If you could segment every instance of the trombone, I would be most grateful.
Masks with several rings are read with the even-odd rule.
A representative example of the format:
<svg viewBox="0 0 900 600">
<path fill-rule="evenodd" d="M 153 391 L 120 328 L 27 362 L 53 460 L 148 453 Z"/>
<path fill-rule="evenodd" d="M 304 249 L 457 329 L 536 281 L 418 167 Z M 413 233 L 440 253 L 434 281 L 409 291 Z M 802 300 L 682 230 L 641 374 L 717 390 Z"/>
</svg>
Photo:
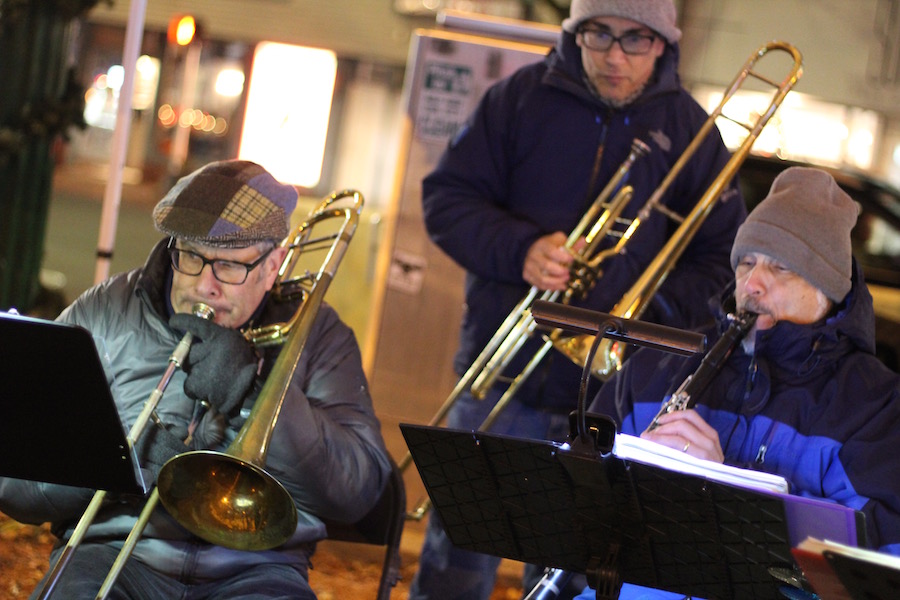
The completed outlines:
<svg viewBox="0 0 900 600">
<path fill-rule="evenodd" d="M 697 148 L 720 116 L 746 129 L 748 134 L 687 216 L 682 218 L 667 211 L 663 211 L 680 225 L 647 268 L 609 313 L 613 316 L 636 319 L 640 317 L 703 223 L 731 179 L 736 175 L 759 135 L 784 99 L 802 75 L 802 56 L 795 47 L 785 42 L 773 41 L 759 47 L 748 59 L 700 131 L 641 210 L 638 218 L 646 217 L 650 210 L 664 208 L 659 203 L 662 194 Z M 768 106 L 758 114 L 755 121 L 745 122 L 726 115 L 723 111 L 728 102 L 741 87 L 749 76 L 774 87 Z M 623 366 L 625 346 L 621 343 L 604 337 L 599 344 L 591 370 L 595 377 L 605 380 Z M 753 70 L 759 60 L 771 51 L 787 52 L 792 60 L 791 69 L 780 83 Z M 550 334 L 554 347 L 577 363 L 582 365 L 593 340 L 583 335 L 563 338 L 558 330 Z"/>
<path fill-rule="evenodd" d="M 157 478 L 157 483 L 96 596 L 98 600 L 107 597 L 159 502 L 186 530 L 211 543 L 234 549 L 249 550 L 269 549 L 286 542 L 297 527 L 297 511 L 291 495 L 264 468 L 270 439 L 294 372 L 326 292 L 355 233 L 364 203 L 362 194 L 354 190 L 344 190 L 327 196 L 281 244 L 288 249 L 272 291 L 273 300 L 300 299 L 299 307 L 288 321 L 245 331 L 243 336 L 257 347 L 283 346 L 243 427 L 225 452 L 193 451 L 180 454 L 164 464 Z M 328 252 L 317 272 L 292 276 L 304 252 L 324 250 Z M 328 222 L 340 222 L 325 234 L 313 237 L 314 229 Z M 101 496 L 93 510 L 92 521 L 102 502 Z M 79 544 L 87 528 L 88 522 L 78 540 Z"/>
<path fill-rule="evenodd" d="M 164 507 L 183 527 L 208 542 L 233 549 L 260 550 L 272 548 L 286 542 L 297 528 L 297 511 L 292 498 L 282 485 L 264 469 L 269 442 L 301 354 L 311 331 L 318 310 L 356 229 L 363 204 L 362 194 L 348 190 L 328 197 L 300 228 L 286 262 L 292 264 L 299 256 L 298 247 L 321 246 L 323 238 L 309 238 L 312 227 L 326 220 L 343 218 L 342 225 L 328 239 L 332 242 L 325 260 L 315 276 L 299 310 L 287 324 L 247 332 L 246 337 L 258 345 L 282 343 L 283 347 L 242 429 L 224 453 L 205 450 L 188 452 L 172 458 L 161 468 L 158 479 L 159 496 Z M 353 207 L 329 208 L 336 200 L 347 197 L 354 198 Z"/>
<path fill-rule="evenodd" d="M 510 313 L 470 367 L 457 383 L 450 395 L 429 423 L 432 427 L 441 423 L 462 393 L 468 391 L 477 398 L 482 399 L 505 367 L 531 335 L 536 326 L 529 310 L 535 300 L 556 301 L 563 293 L 556 291 L 543 291 L 533 285 L 528 293 Z M 632 143 L 631 151 L 566 240 L 565 248 L 580 258 L 588 256 L 606 236 L 613 235 L 613 228 L 621 222 L 620 216 L 633 195 L 633 188 L 629 185 L 619 187 L 635 161 L 649 152 L 650 147 L 637 137 Z M 586 263 L 582 260 L 575 276 L 564 294 L 566 300 L 592 285 L 588 279 L 596 276 L 596 270 L 585 267 Z M 412 455 L 408 452 L 397 465 L 404 471 L 412 462 Z M 620 246 L 632 234 L 632 229 L 621 233 Z M 586 243 L 578 252 L 574 250 L 578 241 L 584 237 Z M 614 248 L 601 253 L 600 259 L 616 252 Z"/>
<path fill-rule="evenodd" d="M 188 353 L 193 340 L 193 334 L 187 331 L 169 357 L 167 367 L 161 379 L 146 401 L 135 422 L 130 429 L 126 439 L 130 449 L 139 440 L 156 409 L 175 371 L 180 368 Z M 36 597 L 42 600 L 49 597 L 55 586 L 99 511 L 106 497 L 106 490 L 97 490 L 85 511 L 84 511 L 67 543 L 44 582 Z M 196 316 L 210 320 L 214 318 L 214 309 L 204 304 L 198 303 L 192 306 L 192 311 Z"/>
<path fill-rule="evenodd" d="M 539 299 L 567 303 L 583 295 L 602 273 L 602 263 L 621 252 L 637 228 L 656 210 L 680 225 L 653 260 L 610 312 L 611 316 L 636 319 L 640 317 L 740 167 L 760 133 L 802 74 L 802 56 L 794 46 L 786 42 L 772 41 L 761 46 L 751 54 L 714 109 L 674 165 L 622 233 L 612 226 L 631 197 L 630 186 L 624 186 L 613 200 L 607 203 L 609 184 L 567 240 L 566 247 L 574 257 L 572 277 L 567 290 L 561 294 L 545 292 Z M 429 423 L 432 427 L 438 425 L 463 393 L 467 391 L 479 400 L 484 396 L 516 354 L 538 329 L 529 309 L 541 291 L 533 286 L 525 298 L 514 308 Z M 661 203 L 662 197 L 714 128 L 719 116 L 745 129 L 748 135 L 687 216 L 682 217 Z M 551 348 L 555 348 L 578 364 L 583 364 L 593 341 L 593 335 L 567 335 L 559 328 L 542 334 L 543 343 L 519 373 L 510 379 L 510 383 L 479 428 L 487 431 Z M 748 123 L 725 114 L 724 109 L 749 76 L 774 88 L 768 107 Z M 606 379 L 622 367 L 625 345 L 613 340 L 601 339 L 590 372 L 599 379 Z M 787 53 L 793 63 L 782 81 L 773 80 L 755 69 L 759 60 L 774 51 Z M 619 237 L 618 242 L 609 250 L 594 254 L 596 246 L 587 236 L 595 233 Z M 406 516 L 415 520 L 421 519 L 430 507 L 427 499 Z M 572 252 L 574 240 L 586 233 L 588 243 L 582 252 Z M 618 183 L 633 161 L 630 155 L 610 183 Z M 592 227 L 584 222 L 597 217 L 597 203 L 606 208 Z M 403 470 L 411 464 L 412 455 L 408 452 L 398 465 Z"/>
</svg>

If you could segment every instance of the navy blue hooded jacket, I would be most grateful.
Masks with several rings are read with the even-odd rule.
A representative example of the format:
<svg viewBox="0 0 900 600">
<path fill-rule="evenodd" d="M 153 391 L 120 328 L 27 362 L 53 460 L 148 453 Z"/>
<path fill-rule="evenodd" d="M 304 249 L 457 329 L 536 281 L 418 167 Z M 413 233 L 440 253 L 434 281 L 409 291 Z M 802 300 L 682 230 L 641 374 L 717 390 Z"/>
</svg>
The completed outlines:
<svg viewBox="0 0 900 600">
<path fill-rule="evenodd" d="M 875 357 L 874 316 L 871 297 L 858 264 L 854 260 L 853 288 L 833 315 L 811 326 L 779 321 L 774 327 L 756 334 L 754 355 L 747 355 L 739 345 L 707 388 L 696 397 L 696 411 L 717 431 L 727 464 L 778 474 L 789 480 L 794 494 L 833 500 L 865 513 L 870 545 L 900 555 L 900 393 L 900 376 L 887 368 Z M 590 410 L 612 416 L 623 433 L 638 435 L 647 428 L 664 401 L 700 363 L 700 357 L 688 359 L 642 349 L 633 355 L 620 373 L 601 389 Z M 721 303 L 716 302 L 720 333 L 726 324 Z M 707 331 L 710 347 L 718 338 L 717 330 Z M 730 288 L 725 296 L 733 303 Z"/>
<path fill-rule="evenodd" d="M 633 217 L 672 167 L 708 116 L 680 85 L 677 72 L 678 48 L 670 45 L 657 61 L 656 73 L 638 99 L 622 109 L 610 109 L 589 91 L 583 78 L 580 51 L 572 34 L 565 33 L 543 61 L 527 66 L 492 86 L 452 141 L 435 168 L 423 181 L 423 202 L 427 231 L 434 242 L 467 271 L 465 311 L 455 369 L 464 373 L 529 287 L 521 277 L 527 250 L 539 237 L 558 230 L 569 234 L 627 156 L 635 137 L 650 145 L 652 151 L 633 165 L 627 180 L 636 192 L 623 217 Z M 706 316 L 706 300 L 731 278 L 729 254 L 736 230 L 747 214 L 733 181 L 653 300 L 642 319 L 678 327 L 696 326 Z M 603 275 L 582 305 L 608 313 L 657 254 L 677 224 L 655 212 L 629 241 L 625 253 L 606 261 Z M 715 129 L 662 198 L 662 203 L 681 215 L 687 215 L 730 157 Z M 516 398 L 529 405 L 574 409 L 581 368 L 560 355 L 547 357 Z M 509 372 L 516 371 L 535 352 L 522 350 Z"/>
</svg>

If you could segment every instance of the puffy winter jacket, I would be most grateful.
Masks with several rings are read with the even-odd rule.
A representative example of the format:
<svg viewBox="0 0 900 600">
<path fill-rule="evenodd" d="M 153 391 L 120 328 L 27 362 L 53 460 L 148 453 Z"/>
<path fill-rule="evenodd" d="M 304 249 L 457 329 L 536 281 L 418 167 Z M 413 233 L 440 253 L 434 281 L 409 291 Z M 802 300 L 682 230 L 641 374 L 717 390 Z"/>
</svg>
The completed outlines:
<svg viewBox="0 0 900 600">
<path fill-rule="evenodd" d="M 252 564 L 276 562 L 305 564 L 314 542 L 327 536 L 323 518 L 351 523 L 363 516 L 374 503 L 387 480 L 389 460 L 374 412 L 354 335 L 329 305 L 321 306 L 272 434 L 265 469 L 286 487 L 296 503 L 299 524 L 289 542 L 270 551 L 246 552 L 210 545 L 192 536 L 159 507 L 154 513 L 134 553 L 141 560 L 163 572 L 205 578 L 237 573 Z M 107 363 L 107 375 L 124 426 L 129 429 L 166 370 L 168 359 L 183 334 L 168 327 L 167 290 L 170 270 L 164 240 L 155 247 L 143 268 L 116 276 L 86 292 L 59 316 L 62 321 L 79 325 L 92 332 Z M 55 534 L 66 540 L 94 492 L 90 490 L 0 477 L 0 510 L 19 521 L 37 524 L 51 521 Z M 85 536 L 85 541 L 124 540 L 144 503 L 143 497 L 114 497 L 104 505 Z M 184 372 L 175 371 L 156 410 L 163 423 L 187 425 L 196 403 L 183 392 Z M 267 300 L 259 315 L 258 325 L 283 322 L 295 312 L 296 304 Z M 253 399 L 228 426 L 226 442 L 212 450 L 224 450 L 240 429 Z M 264 378 L 281 348 L 263 351 Z"/>
<path fill-rule="evenodd" d="M 900 376 L 888 369 L 874 355 L 874 316 L 871 296 L 863 281 L 860 266 L 855 262 L 852 290 L 834 315 L 819 323 L 804 326 L 784 321 L 756 334 L 754 355 L 748 355 L 738 346 L 704 392 L 696 397 L 696 410 L 718 433 L 726 463 L 781 475 L 791 483 L 793 494 L 830 499 L 865 513 L 870 545 L 900 555 L 900 465 L 897 450 L 900 445 Z M 638 435 L 647 427 L 669 394 L 699 365 L 699 357 L 688 360 L 642 348 L 626 364 L 625 368 L 601 389 L 590 411 L 612 415 L 624 433 Z M 721 332 L 725 325 L 721 303 L 716 303 Z M 710 346 L 717 338 L 717 330 L 708 331 Z"/>
<path fill-rule="evenodd" d="M 465 291 L 466 306 L 455 367 L 460 374 L 468 368 L 507 315 L 529 290 L 521 277 L 527 249 L 539 237 L 557 230 L 569 234 L 629 153 L 635 137 L 650 145 L 650 153 L 634 163 L 626 182 L 634 187 L 634 196 L 623 216 L 634 217 L 691 141 L 708 115 L 680 85 L 677 73 L 678 49 L 669 45 L 658 61 L 655 75 L 638 99 L 621 110 L 610 109 L 592 94 L 583 82 L 580 53 L 573 35 L 566 33 L 543 61 L 523 68 L 490 88 L 468 120 L 451 141 L 435 169 L 423 181 L 423 204 L 428 235 L 467 272 Z M 732 181 L 643 316 L 645 320 L 680 327 L 696 326 L 705 315 L 705 300 L 730 279 L 729 255 L 732 238 L 747 212 Z M 608 312 L 656 256 L 678 224 L 656 212 L 642 224 L 622 254 L 605 262 L 603 275 L 582 305 Z M 715 129 L 660 200 L 679 215 L 687 215 L 730 157 Z M 560 356 L 549 357 L 516 398 L 528 404 L 573 409 L 581 368 Z M 534 351 L 520 351 L 515 372 Z"/>
</svg>

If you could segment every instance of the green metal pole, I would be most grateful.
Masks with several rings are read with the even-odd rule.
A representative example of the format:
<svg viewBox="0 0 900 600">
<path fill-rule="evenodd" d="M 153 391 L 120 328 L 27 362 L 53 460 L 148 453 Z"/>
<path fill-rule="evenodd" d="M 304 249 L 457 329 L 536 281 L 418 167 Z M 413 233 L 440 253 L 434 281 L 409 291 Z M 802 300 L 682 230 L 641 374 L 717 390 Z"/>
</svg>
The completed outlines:
<svg viewBox="0 0 900 600">
<path fill-rule="evenodd" d="M 73 124 L 81 122 L 82 114 L 73 114 L 70 93 L 68 56 L 71 32 L 76 20 L 96 5 L 99 0 L 0 0 L 0 81 L 4 81 L 4 92 L 0 97 L 0 310 L 15 308 L 21 312 L 29 312 L 40 291 L 39 280 L 54 167 L 51 151 L 54 140 Z M 83 89 L 74 91 L 83 96 Z"/>
</svg>

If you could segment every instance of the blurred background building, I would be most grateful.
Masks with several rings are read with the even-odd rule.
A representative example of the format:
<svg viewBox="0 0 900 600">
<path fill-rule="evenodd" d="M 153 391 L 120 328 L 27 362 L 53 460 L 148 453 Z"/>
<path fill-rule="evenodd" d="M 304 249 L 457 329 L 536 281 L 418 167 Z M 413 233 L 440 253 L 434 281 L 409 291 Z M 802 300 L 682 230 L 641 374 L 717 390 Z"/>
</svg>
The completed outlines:
<svg viewBox="0 0 900 600">
<path fill-rule="evenodd" d="M 257 159 L 283 179 L 296 184 L 311 198 L 334 189 L 352 187 L 364 192 L 373 233 L 391 206 L 409 132 L 403 88 L 414 30 L 435 27 L 436 14 L 449 10 L 555 25 L 568 13 L 569 0 L 333 0 L 326 2 L 298 0 L 148 0 L 137 66 L 131 128 L 123 178 L 125 194 L 146 194 L 150 203 L 178 176 L 212 160 L 241 155 Z M 683 32 L 681 78 L 703 104 L 712 106 L 750 52 L 767 40 L 786 40 L 802 50 L 805 75 L 756 144 L 755 152 L 866 171 L 896 185 L 900 183 L 900 7 L 898 0 L 806 1 L 676 0 Z M 123 45 L 131 3 L 124 0 L 100 2 L 79 25 L 69 48 L 76 79 L 85 89 L 85 130 L 72 132 L 70 143 L 58 147 L 55 191 L 64 193 L 69 184 L 88 186 L 106 181 L 123 76 Z M 69 296 L 92 283 L 71 266 L 58 264 L 49 238 L 45 267 L 66 274 Z M 193 17 L 198 31 L 188 45 L 178 45 L 171 30 L 184 14 Z M 117 250 L 112 267 L 120 270 L 134 265 L 121 261 Z M 66 248 L 61 259 L 88 260 Z M 366 251 L 378 248 L 377 238 Z"/>
</svg>

